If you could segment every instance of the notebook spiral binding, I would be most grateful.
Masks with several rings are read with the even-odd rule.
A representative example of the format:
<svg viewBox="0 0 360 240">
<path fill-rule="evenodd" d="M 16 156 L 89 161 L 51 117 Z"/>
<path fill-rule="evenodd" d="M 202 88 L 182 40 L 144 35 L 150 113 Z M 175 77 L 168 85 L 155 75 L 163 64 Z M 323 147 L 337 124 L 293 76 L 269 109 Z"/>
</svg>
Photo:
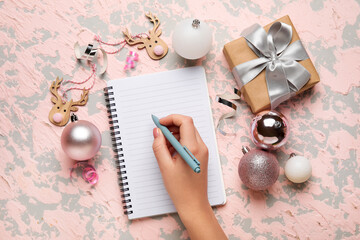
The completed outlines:
<svg viewBox="0 0 360 240">
<path fill-rule="evenodd" d="M 133 213 L 131 202 L 131 198 L 128 185 L 127 178 L 127 174 L 126 165 L 124 157 L 121 139 L 117 117 L 115 104 L 114 97 L 113 87 L 112 86 L 104 88 L 104 93 L 106 105 L 109 115 L 109 121 L 112 139 L 113 144 L 112 144 L 115 155 L 116 162 L 118 170 L 118 179 L 123 200 L 122 199 L 124 214 L 129 215 Z"/>
</svg>

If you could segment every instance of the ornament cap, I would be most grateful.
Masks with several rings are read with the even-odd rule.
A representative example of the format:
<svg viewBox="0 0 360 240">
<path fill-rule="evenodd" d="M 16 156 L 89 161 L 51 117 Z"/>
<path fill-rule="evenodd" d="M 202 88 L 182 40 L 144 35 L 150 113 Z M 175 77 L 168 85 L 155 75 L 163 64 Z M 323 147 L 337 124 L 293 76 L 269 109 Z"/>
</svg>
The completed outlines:
<svg viewBox="0 0 360 240">
<path fill-rule="evenodd" d="M 250 151 L 250 148 L 246 146 L 242 146 L 242 151 L 244 155 Z"/>
<path fill-rule="evenodd" d="M 195 28 L 199 28 L 200 26 L 200 20 L 198 19 L 194 19 L 192 23 L 192 27 Z"/>
<path fill-rule="evenodd" d="M 71 115 L 71 122 L 74 122 L 78 120 L 77 114 L 76 116 L 74 113 Z"/>
</svg>

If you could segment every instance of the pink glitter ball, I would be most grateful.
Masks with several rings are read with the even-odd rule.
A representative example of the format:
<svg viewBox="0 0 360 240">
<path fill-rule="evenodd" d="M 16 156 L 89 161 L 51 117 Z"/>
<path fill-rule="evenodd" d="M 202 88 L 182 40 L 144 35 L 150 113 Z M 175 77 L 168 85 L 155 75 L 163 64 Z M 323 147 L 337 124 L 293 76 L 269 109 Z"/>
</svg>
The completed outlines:
<svg viewBox="0 0 360 240">
<path fill-rule="evenodd" d="M 278 178 L 279 174 L 279 165 L 277 160 L 273 154 L 261 150 L 255 149 L 251 150 L 250 152 L 248 148 L 243 148 L 244 155 L 240 161 L 238 168 L 238 173 L 243 183 L 249 188 L 255 190 L 264 190 L 268 188 L 274 184 Z"/>
</svg>

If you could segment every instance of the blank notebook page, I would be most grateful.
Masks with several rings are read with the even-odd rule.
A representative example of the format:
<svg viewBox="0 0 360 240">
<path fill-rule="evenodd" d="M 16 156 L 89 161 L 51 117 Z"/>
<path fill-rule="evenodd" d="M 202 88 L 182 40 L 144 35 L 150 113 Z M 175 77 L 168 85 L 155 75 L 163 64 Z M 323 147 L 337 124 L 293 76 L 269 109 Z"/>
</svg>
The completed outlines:
<svg viewBox="0 0 360 240">
<path fill-rule="evenodd" d="M 208 198 L 211 206 L 225 204 L 226 200 L 220 162 L 217 147 L 209 99 L 205 72 L 203 67 L 192 67 L 181 69 L 109 81 L 107 86 L 113 88 L 115 106 L 110 107 L 114 114 L 113 120 L 118 122 L 121 140 L 117 140 L 117 144 L 121 145 L 125 168 L 120 169 L 126 171 L 126 185 L 128 196 L 123 200 L 132 200 L 127 204 L 132 213 L 127 216 L 132 219 L 168 213 L 177 212 L 165 188 L 157 162 L 152 150 L 153 136 L 153 128 L 156 127 L 151 118 L 151 113 L 161 118 L 171 114 L 179 114 L 191 116 L 199 133 L 209 150 L 208 185 Z"/>
</svg>

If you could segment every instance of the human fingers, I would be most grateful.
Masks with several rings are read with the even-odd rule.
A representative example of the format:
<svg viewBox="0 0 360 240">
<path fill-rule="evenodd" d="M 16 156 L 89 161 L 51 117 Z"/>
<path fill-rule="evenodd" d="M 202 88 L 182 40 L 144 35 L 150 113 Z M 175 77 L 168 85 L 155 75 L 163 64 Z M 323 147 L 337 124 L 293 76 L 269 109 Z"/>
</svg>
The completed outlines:
<svg viewBox="0 0 360 240">
<path fill-rule="evenodd" d="M 196 145 L 197 141 L 196 136 L 196 132 L 192 117 L 177 114 L 173 114 L 168 116 L 161 119 L 160 118 L 160 123 L 166 126 L 177 126 L 179 127 L 180 137 L 180 142 L 184 145 L 190 145 L 187 147 L 191 147 L 193 145 L 197 146 Z"/>
<path fill-rule="evenodd" d="M 199 160 L 203 165 L 208 163 L 208 153 L 209 155 L 208 149 L 206 145 L 202 139 L 197 129 L 195 127 L 197 141 L 198 143 L 198 154 L 205 156 L 207 157 L 200 157 L 200 160 Z"/>
<path fill-rule="evenodd" d="M 199 133 L 197 129 L 195 127 L 195 135 L 198 143 L 200 143 L 205 145 L 205 144 Z"/>
<path fill-rule="evenodd" d="M 167 127 L 171 133 L 172 131 L 173 135 L 175 133 L 179 133 L 179 129 L 180 130 L 178 126 L 167 126 Z"/>
<path fill-rule="evenodd" d="M 169 147 L 169 151 L 171 156 L 175 156 L 173 155 L 176 153 L 176 149 L 175 151 L 174 147 L 170 146 L 172 147 Z"/>
<path fill-rule="evenodd" d="M 164 170 L 169 168 L 171 163 L 170 158 L 171 160 L 171 155 L 169 150 L 166 144 L 166 140 L 163 134 L 159 128 L 154 128 L 153 131 L 154 140 L 152 145 L 154 154 L 158 162 L 161 171 L 163 172 Z"/>
</svg>

